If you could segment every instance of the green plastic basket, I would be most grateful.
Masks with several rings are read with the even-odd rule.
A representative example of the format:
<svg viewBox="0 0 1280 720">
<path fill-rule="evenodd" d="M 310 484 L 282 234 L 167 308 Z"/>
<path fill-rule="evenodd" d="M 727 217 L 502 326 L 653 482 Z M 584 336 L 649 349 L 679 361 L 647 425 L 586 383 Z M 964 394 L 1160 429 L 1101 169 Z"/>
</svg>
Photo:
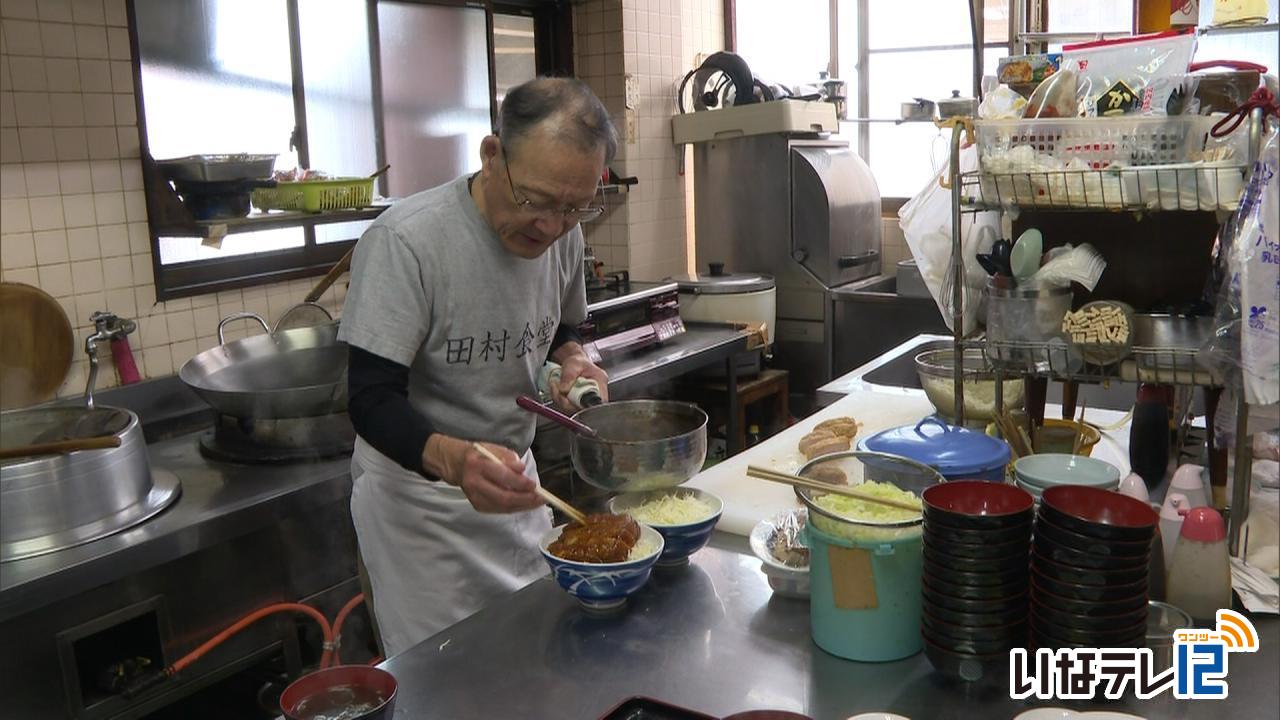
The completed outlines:
<svg viewBox="0 0 1280 720">
<path fill-rule="evenodd" d="M 258 210 L 300 210 L 308 212 L 319 212 L 327 210 L 354 209 L 367 207 L 372 204 L 374 179 L 370 178 L 335 178 L 337 179 L 296 182 L 279 182 L 275 188 L 256 188 L 252 194 L 252 203 Z"/>
</svg>

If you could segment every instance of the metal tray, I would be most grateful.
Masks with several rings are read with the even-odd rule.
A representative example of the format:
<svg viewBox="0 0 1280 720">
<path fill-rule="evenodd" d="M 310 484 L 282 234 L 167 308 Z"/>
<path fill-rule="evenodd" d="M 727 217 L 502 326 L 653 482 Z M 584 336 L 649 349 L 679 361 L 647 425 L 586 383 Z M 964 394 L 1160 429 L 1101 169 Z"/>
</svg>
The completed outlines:
<svg viewBox="0 0 1280 720">
<path fill-rule="evenodd" d="M 272 175 L 277 154 L 212 154 L 210 155 L 196 155 L 155 161 L 156 165 L 170 180 L 206 182 L 220 182 L 247 179 L 267 178 Z"/>
</svg>

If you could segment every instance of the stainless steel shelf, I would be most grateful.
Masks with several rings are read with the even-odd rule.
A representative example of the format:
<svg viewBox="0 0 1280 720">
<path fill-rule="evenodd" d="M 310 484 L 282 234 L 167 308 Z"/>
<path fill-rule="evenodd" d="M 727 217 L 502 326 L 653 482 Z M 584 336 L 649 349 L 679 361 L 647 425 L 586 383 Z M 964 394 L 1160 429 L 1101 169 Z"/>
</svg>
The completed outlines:
<svg viewBox="0 0 1280 720">
<path fill-rule="evenodd" d="M 316 213 L 301 211 L 255 211 L 246 217 L 198 221 L 189 226 L 162 226 L 154 229 L 158 236 L 193 237 L 216 239 L 231 234 L 290 227 L 310 226 L 375 219 L 391 205 L 391 201 L 379 201 L 370 207 L 358 209 L 324 211 Z"/>
</svg>

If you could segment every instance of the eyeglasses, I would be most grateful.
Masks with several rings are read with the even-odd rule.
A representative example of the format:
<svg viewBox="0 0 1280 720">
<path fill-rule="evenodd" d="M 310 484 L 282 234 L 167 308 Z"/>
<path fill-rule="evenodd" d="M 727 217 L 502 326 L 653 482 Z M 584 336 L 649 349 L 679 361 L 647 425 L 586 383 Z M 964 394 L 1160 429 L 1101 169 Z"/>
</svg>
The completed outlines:
<svg viewBox="0 0 1280 720">
<path fill-rule="evenodd" d="M 566 223 L 589 222 L 598 218 L 605 211 L 603 206 L 595 205 L 579 208 L 571 208 L 549 207 L 537 205 L 527 198 L 522 198 L 516 190 L 511 175 L 508 160 L 508 154 L 503 144 L 502 146 L 504 167 L 513 199 L 519 211 L 531 217 L 546 219 L 559 219 Z M 597 193 L 603 198 L 603 185 L 598 180 Z"/>
</svg>

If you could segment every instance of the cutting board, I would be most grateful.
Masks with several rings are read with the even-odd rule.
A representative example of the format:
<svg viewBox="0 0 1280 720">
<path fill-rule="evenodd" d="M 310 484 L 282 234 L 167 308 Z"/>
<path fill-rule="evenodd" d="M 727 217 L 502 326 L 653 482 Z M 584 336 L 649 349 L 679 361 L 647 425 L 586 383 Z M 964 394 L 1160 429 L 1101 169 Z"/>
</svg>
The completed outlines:
<svg viewBox="0 0 1280 720">
<path fill-rule="evenodd" d="M 790 486 L 748 477 L 745 472 L 748 465 L 756 465 L 793 473 L 806 461 L 798 449 L 798 441 L 820 422 L 842 416 L 852 417 L 862 424 L 858 439 L 885 429 L 916 422 L 935 410 L 923 395 L 891 394 L 867 391 L 851 394 L 776 435 L 696 475 L 685 485 L 710 491 L 724 501 L 724 509 L 716 530 L 747 536 L 760 520 L 799 505 Z"/>
<path fill-rule="evenodd" d="M 7 409 L 24 407 L 50 399 L 62 384 L 71 365 L 74 349 L 74 337 L 72 327 L 62 307 L 53 297 L 36 287 L 20 283 L 2 282 L 0 286 L 0 407 Z"/>
<path fill-rule="evenodd" d="M 806 462 L 798 447 L 799 440 L 821 422 L 835 417 L 850 416 L 862 424 L 857 440 L 889 428 L 915 423 L 935 410 L 923 394 L 863 391 L 853 393 L 763 442 L 696 475 L 685 485 L 710 491 L 724 501 L 724 509 L 716 530 L 747 536 L 759 521 L 787 509 L 800 506 L 791 487 L 746 476 L 747 465 L 756 465 L 794 473 Z M 1128 474 L 1127 446 L 1128 426 L 1124 424 L 1103 433 L 1102 441 L 1094 449 L 1093 456 L 1115 465 L 1123 476 Z M 1088 416 L 1089 421 L 1105 425 L 1123 420 L 1125 414 L 1104 410 L 1090 410 Z M 1047 406 L 1046 412 L 1059 413 L 1058 406 Z"/>
</svg>

